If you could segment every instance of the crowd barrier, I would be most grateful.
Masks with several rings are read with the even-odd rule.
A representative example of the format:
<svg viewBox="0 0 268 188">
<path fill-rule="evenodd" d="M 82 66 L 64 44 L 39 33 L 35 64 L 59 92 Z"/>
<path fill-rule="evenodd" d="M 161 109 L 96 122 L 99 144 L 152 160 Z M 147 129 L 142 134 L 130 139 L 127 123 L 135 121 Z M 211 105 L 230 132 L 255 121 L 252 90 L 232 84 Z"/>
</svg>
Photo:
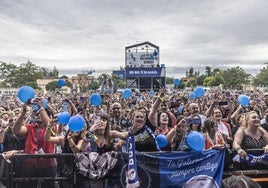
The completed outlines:
<svg viewBox="0 0 268 188">
<path fill-rule="evenodd" d="M 80 175 L 76 169 L 75 158 L 73 154 L 36 154 L 32 155 L 28 154 L 15 154 L 10 160 L 9 164 L 1 155 L 1 168 L 4 169 L 3 175 L 0 179 L 8 188 L 14 188 L 18 187 L 19 182 L 38 182 L 39 187 L 42 187 L 42 183 L 46 181 L 51 181 L 55 182 L 55 187 L 60 187 L 61 183 L 67 181 L 71 187 L 76 187 L 80 181 L 85 180 L 85 178 Z M 28 158 L 51 158 L 57 160 L 57 176 L 53 177 L 34 177 L 36 176 L 28 177 L 24 177 L 23 174 L 22 161 Z M 262 168 L 256 168 L 255 170 L 253 166 L 251 169 L 246 169 L 240 166 L 244 164 L 233 163 L 230 161 L 225 163 L 225 166 L 223 174 L 223 178 L 235 175 L 244 175 L 248 176 L 252 178 L 256 181 L 262 183 L 268 183 L 268 164 L 262 164 Z M 120 153 L 119 161 L 115 168 L 103 179 L 96 181 L 90 181 L 92 185 L 101 181 L 101 187 L 107 187 L 118 188 L 125 187 L 122 178 L 122 168 L 126 165 L 127 155 Z M 69 160 L 70 167 L 68 176 L 62 173 L 64 169 L 64 163 Z M 232 158 L 234 154 L 226 153 L 226 157 Z"/>
</svg>

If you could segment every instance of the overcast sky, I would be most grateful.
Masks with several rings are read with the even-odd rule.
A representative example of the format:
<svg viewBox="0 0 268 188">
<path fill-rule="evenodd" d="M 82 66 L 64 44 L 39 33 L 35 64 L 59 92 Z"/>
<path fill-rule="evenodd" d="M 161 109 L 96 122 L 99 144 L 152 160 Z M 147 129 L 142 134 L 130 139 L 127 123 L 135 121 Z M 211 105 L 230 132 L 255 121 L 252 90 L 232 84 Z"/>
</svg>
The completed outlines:
<svg viewBox="0 0 268 188">
<path fill-rule="evenodd" d="M 254 74 L 260 70 L 268 60 L 268 0 L 262 0 L 165 0 L 32 0 L 0 0 L 0 61 L 12 63 L 18 65 L 25 63 L 28 59 L 36 65 L 51 68 L 55 65 L 60 71 L 60 75 L 71 69 L 73 73 L 81 73 L 86 70 L 94 69 L 98 72 L 113 70 L 125 65 L 125 55 L 124 51 L 126 46 L 148 41 L 160 47 L 160 63 L 166 65 L 168 76 L 180 76 L 192 66 L 202 72 L 205 66 L 218 67 L 223 69 L 238 66 Z"/>
</svg>

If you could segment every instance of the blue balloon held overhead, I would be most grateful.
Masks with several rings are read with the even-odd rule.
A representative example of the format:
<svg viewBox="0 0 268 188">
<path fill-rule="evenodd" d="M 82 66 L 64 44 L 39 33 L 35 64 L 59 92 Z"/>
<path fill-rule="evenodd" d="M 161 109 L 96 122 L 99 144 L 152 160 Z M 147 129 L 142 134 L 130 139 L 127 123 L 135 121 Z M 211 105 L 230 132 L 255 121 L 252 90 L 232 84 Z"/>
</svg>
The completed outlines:
<svg viewBox="0 0 268 188">
<path fill-rule="evenodd" d="M 238 98 L 238 103 L 243 106 L 244 106 L 244 107 L 249 105 L 250 101 L 250 97 L 246 95 L 240 95 Z"/>
<path fill-rule="evenodd" d="M 101 104 L 102 102 L 102 98 L 100 94 L 98 93 L 94 93 L 90 96 L 89 101 L 92 105 L 97 106 Z"/>
<path fill-rule="evenodd" d="M 47 100 L 46 99 L 42 99 L 42 104 L 44 108 L 47 108 Z M 35 110 L 39 110 L 39 106 L 36 104 L 34 104 L 34 108 Z"/>
<path fill-rule="evenodd" d="M 93 73 L 93 71 L 88 71 L 88 75 L 92 75 Z"/>
<path fill-rule="evenodd" d="M 63 112 L 57 115 L 57 121 L 60 125 L 61 124 L 67 125 L 71 117 L 70 113 L 68 112 Z"/>
<path fill-rule="evenodd" d="M 154 90 L 150 90 L 149 93 L 151 96 L 154 95 Z"/>
<path fill-rule="evenodd" d="M 202 88 L 204 87 L 199 86 L 194 89 L 194 93 L 196 94 L 196 97 L 200 98 L 204 96 L 205 92 L 206 91 Z"/>
<path fill-rule="evenodd" d="M 66 86 L 66 81 L 63 79 L 59 79 L 57 82 L 58 87 L 61 87 Z"/>
<path fill-rule="evenodd" d="M 21 102 L 26 103 L 29 99 L 33 99 L 35 96 L 35 92 L 33 88 L 29 86 L 21 86 L 23 87 L 19 88 L 18 93 L 18 98 L 19 98 Z"/>
<path fill-rule="evenodd" d="M 119 74 L 119 78 L 122 79 L 124 78 L 124 74 Z"/>
<path fill-rule="evenodd" d="M 132 96 L 132 92 L 131 89 L 126 88 L 126 89 L 123 90 L 122 94 L 123 98 L 127 99 L 131 97 Z"/>
<path fill-rule="evenodd" d="M 174 86 L 179 86 L 180 84 L 180 80 L 177 78 L 176 78 L 173 80 Z"/>
<path fill-rule="evenodd" d="M 161 148 L 165 148 L 167 146 L 168 142 L 166 136 L 163 134 L 158 134 L 156 137 L 156 141 L 160 149 Z"/>
<path fill-rule="evenodd" d="M 189 97 L 191 100 L 195 99 L 196 95 L 193 91 L 192 93 L 190 93 Z"/>
<path fill-rule="evenodd" d="M 76 115 L 74 116 L 73 116 L 69 119 L 68 124 L 69 129 L 72 131 L 76 132 L 80 131 L 84 128 L 86 123 L 85 119 L 81 116 L 80 115 Z"/>
<path fill-rule="evenodd" d="M 204 148 L 205 144 L 205 140 L 201 133 L 200 133 L 197 131 L 191 131 L 188 135 L 186 140 L 188 145 L 192 150 L 197 151 L 202 151 Z"/>
</svg>

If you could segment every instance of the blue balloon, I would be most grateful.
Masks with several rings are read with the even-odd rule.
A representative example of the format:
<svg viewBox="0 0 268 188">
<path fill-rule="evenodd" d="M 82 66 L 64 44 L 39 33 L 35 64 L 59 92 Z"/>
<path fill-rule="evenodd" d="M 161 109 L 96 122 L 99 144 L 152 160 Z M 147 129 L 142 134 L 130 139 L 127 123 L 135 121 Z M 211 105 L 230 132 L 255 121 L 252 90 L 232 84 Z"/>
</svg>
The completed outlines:
<svg viewBox="0 0 268 188">
<path fill-rule="evenodd" d="M 97 106 L 101 104 L 102 102 L 102 98 L 100 94 L 98 93 L 94 93 L 90 96 L 89 101 L 92 105 Z"/>
<path fill-rule="evenodd" d="M 154 90 L 150 90 L 149 93 L 151 96 L 154 95 Z"/>
<path fill-rule="evenodd" d="M 155 50 L 153 54 L 153 56 L 157 56 L 158 54 L 159 53 Z"/>
<path fill-rule="evenodd" d="M 193 91 L 192 93 L 190 93 L 189 97 L 192 101 L 196 96 L 196 95 Z"/>
<path fill-rule="evenodd" d="M 248 96 L 244 95 L 240 95 L 238 98 L 238 103 L 243 106 L 244 106 L 244 107 L 249 105 L 250 101 L 250 98 Z"/>
<path fill-rule="evenodd" d="M 204 96 L 205 92 L 206 91 L 202 88 L 204 87 L 199 86 L 194 89 L 194 93 L 197 95 L 195 96 L 199 98 Z"/>
<path fill-rule="evenodd" d="M 60 87 L 66 86 L 66 81 L 64 79 L 60 79 L 57 81 L 57 85 Z"/>
<path fill-rule="evenodd" d="M 131 97 L 132 96 L 132 92 L 131 89 L 127 89 L 129 88 L 125 89 L 124 89 L 122 93 L 123 98 L 127 99 Z"/>
<path fill-rule="evenodd" d="M 168 142 L 166 136 L 163 134 L 158 134 L 156 137 L 157 145 L 158 143 L 159 148 L 165 148 L 167 146 Z"/>
<path fill-rule="evenodd" d="M 67 125 L 71 117 L 70 113 L 68 112 L 63 112 L 57 115 L 57 121 L 60 125 L 61 124 Z"/>
<path fill-rule="evenodd" d="M 197 151 L 202 151 L 204 148 L 205 144 L 205 140 L 201 133 L 200 133 L 197 131 L 191 131 L 188 135 L 186 140 L 188 145 L 192 150 Z"/>
<path fill-rule="evenodd" d="M 175 78 L 173 82 L 174 82 L 174 86 L 179 86 L 180 84 L 180 80 L 177 78 Z"/>
<path fill-rule="evenodd" d="M 69 129 L 72 131 L 76 132 L 80 131 L 84 128 L 86 123 L 85 119 L 81 116 L 80 115 L 76 115 L 74 116 L 73 116 L 69 119 L 68 124 Z"/>
<path fill-rule="evenodd" d="M 119 78 L 122 79 L 124 78 L 124 74 L 119 74 Z"/>
<path fill-rule="evenodd" d="M 47 100 L 46 99 L 42 99 L 42 104 L 44 108 L 47 108 Z M 34 108 L 35 110 L 39 110 L 39 106 L 36 104 L 34 104 Z"/>
<path fill-rule="evenodd" d="M 19 88 L 18 93 L 18 98 L 22 101 L 20 102 L 26 103 L 29 99 L 33 99 L 35 96 L 35 92 L 33 88 L 29 86 L 21 86 L 23 87 Z"/>
</svg>

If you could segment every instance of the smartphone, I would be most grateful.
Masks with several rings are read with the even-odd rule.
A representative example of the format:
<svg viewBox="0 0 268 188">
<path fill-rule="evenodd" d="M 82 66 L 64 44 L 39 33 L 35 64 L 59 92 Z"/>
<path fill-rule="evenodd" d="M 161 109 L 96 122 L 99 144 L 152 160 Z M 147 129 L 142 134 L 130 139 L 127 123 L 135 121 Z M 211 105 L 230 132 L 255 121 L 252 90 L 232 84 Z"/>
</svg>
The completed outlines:
<svg viewBox="0 0 268 188">
<path fill-rule="evenodd" d="M 27 104 L 34 104 L 35 103 L 35 99 L 28 99 L 27 102 Z"/>
<path fill-rule="evenodd" d="M 256 101 L 257 104 L 260 104 L 261 100 L 260 98 L 257 98 Z"/>
<path fill-rule="evenodd" d="M 186 121 L 187 124 L 201 124 L 201 119 L 197 118 L 199 119 L 195 118 L 188 118 Z"/>
<path fill-rule="evenodd" d="M 100 122 L 100 116 L 96 115 L 98 116 L 95 116 L 94 120 L 94 124 Z"/>
<path fill-rule="evenodd" d="M 228 105 L 228 101 L 222 101 L 218 102 L 218 105 L 221 106 Z"/>
</svg>

